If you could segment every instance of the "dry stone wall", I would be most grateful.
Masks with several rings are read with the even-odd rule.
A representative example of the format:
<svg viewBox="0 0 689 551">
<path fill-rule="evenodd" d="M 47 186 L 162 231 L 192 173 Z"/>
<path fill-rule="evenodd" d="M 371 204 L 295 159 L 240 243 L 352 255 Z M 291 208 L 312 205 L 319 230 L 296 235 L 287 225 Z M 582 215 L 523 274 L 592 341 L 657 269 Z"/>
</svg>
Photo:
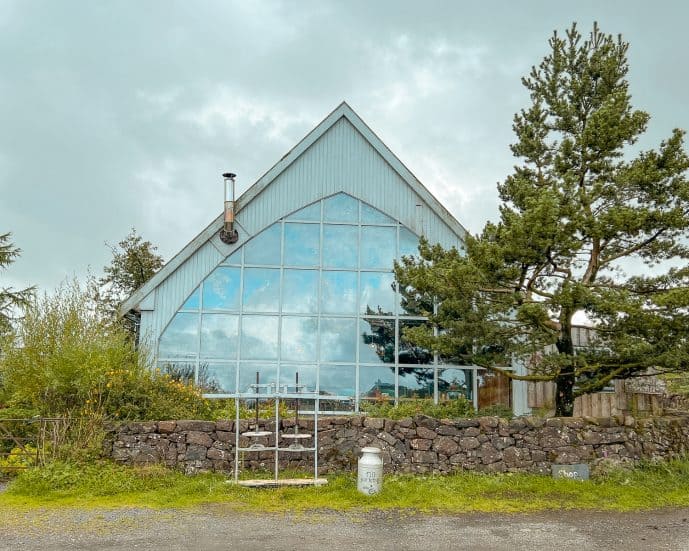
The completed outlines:
<svg viewBox="0 0 689 551">
<path fill-rule="evenodd" d="M 382 449 L 386 472 L 416 473 L 448 473 L 462 469 L 489 472 L 523 472 L 550 473 L 551 464 L 596 463 L 604 459 L 631 460 L 680 457 L 689 451 L 689 417 L 657 418 L 637 420 L 629 416 L 608 418 L 519 418 L 508 420 L 492 417 L 472 419 L 440 420 L 420 415 L 413 418 L 394 420 L 356 416 L 319 419 L 319 465 L 321 473 L 355 469 L 361 447 L 375 446 Z M 113 430 L 106 446 L 106 453 L 116 461 L 128 464 L 162 463 L 186 472 L 209 471 L 231 472 L 234 467 L 235 421 L 181 421 L 135 422 L 122 425 Z M 240 466 L 242 470 L 273 468 L 273 453 L 266 451 L 242 453 Z M 312 454 L 304 452 L 280 453 L 281 467 L 312 468 Z M 265 421 L 260 424 L 260 430 L 274 431 L 274 421 Z M 293 420 L 283 420 L 281 430 L 293 428 Z M 248 421 L 241 420 L 240 431 L 248 430 Z M 313 430 L 313 421 L 304 420 L 307 430 Z M 246 446 L 250 443 L 242 438 L 239 446 Z"/>
</svg>

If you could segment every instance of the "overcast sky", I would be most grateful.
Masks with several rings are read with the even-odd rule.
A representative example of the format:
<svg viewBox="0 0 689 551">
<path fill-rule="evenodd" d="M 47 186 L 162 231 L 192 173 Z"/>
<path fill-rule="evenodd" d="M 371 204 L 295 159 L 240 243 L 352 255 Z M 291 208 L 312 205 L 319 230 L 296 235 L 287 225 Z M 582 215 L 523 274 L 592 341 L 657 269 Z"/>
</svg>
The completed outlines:
<svg viewBox="0 0 689 551">
<path fill-rule="evenodd" d="M 241 193 L 344 99 L 470 232 L 479 232 L 487 220 L 497 218 L 496 183 L 511 171 L 512 116 L 529 100 L 519 80 L 547 53 L 547 41 L 554 29 L 563 30 L 576 20 L 587 33 L 596 19 L 604 32 L 621 33 L 631 44 L 629 77 L 634 106 L 653 115 L 642 146 L 654 147 L 676 127 L 688 129 L 689 42 L 685 36 L 689 12 L 686 2 L 538 2 L 304 1 L 282 2 L 60 1 L 0 0 L 0 233 L 11 231 L 23 257 L 0 276 L 0 286 L 36 285 L 47 291 L 72 274 L 83 277 L 89 268 L 98 276 L 111 255 L 104 242 L 116 243 L 133 227 L 156 245 L 167 261 L 221 211 L 222 171 L 236 171 Z"/>
</svg>

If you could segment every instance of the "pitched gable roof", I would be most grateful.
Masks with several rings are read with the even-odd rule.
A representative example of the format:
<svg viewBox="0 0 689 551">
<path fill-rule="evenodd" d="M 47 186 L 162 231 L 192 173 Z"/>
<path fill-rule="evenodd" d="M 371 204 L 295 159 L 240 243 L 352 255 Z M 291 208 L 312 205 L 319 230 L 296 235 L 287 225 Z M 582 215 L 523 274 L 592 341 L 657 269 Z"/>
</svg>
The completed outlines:
<svg viewBox="0 0 689 551">
<path fill-rule="evenodd" d="M 436 213 L 459 238 L 463 238 L 467 231 L 390 150 L 383 142 L 364 122 L 345 101 L 335 109 L 238 198 L 236 205 L 237 214 L 263 192 L 281 174 L 341 119 L 345 118 L 363 137 L 413 191 Z M 121 315 L 137 307 L 152 291 L 220 230 L 223 224 L 223 215 L 221 214 L 175 256 L 156 274 L 123 303 L 120 309 Z"/>
</svg>

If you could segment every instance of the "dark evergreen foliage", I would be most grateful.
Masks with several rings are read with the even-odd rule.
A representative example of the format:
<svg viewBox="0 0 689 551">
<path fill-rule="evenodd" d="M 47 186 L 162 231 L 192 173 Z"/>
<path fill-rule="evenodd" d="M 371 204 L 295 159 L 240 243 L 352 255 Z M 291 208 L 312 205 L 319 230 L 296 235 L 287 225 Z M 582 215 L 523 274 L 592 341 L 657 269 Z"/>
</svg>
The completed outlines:
<svg viewBox="0 0 689 551">
<path fill-rule="evenodd" d="M 517 357 L 530 363 L 530 375 L 512 378 L 556 382 L 556 414 L 571 416 L 575 396 L 605 388 L 613 379 L 640 376 L 650 368 L 671 372 L 686 371 L 689 365 L 689 249 L 686 238 L 689 221 L 688 157 L 684 147 L 684 130 L 675 130 L 657 149 L 635 153 L 631 147 L 646 129 L 650 115 L 631 107 L 628 81 L 627 42 L 601 32 L 596 25 L 586 40 L 574 24 L 563 37 L 555 33 L 549 42 L 550 54 L 521 81 L 530 94 L 530 105 L 515 115 L 513 127 L 517 138 L 511 149 L 519 164 L 498 188 L 502 202 L 499 223 L 488 223 L 480 235 L 467 237 L 466 254 L 422 242 L 419 259 L 406 259 L 395 269 L 399 284 L 422 303 L 431 295 L 438 301 L 437 314 L 427 309 L 431 322 L 443 330 L 435 338 L 429 326 L 409 330 L 407 336 L 441 354 L 498 370 Z M 587 347 L 576 349 L 573 334 L 574 316 L 583 312 L 596 326 L 596 339 Z M 643 275 L 628 275 L 629 267 L 643 268 Z"/>
</svg>

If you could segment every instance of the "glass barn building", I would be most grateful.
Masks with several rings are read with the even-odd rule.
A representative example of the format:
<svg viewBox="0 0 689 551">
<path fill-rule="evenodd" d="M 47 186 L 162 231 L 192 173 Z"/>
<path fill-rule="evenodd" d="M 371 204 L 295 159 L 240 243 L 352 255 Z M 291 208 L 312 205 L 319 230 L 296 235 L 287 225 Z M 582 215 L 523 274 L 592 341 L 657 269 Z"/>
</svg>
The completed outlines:
<svg viewBox="0 0 689 551">
<path fill-rule="evenodd" d="M 301 382 L 321 392 L 325 409 L 341 409 L 340 402 L 328 402 L 326 396 L 351 397 L 350 407 L 357 410 L 362 400 L 426 398 L 442 401 L 464 396 L 478 407 L 498 403 L 513 405 L 517 413 L 525 404 L 525 391 L 519 383 L 508 383 L 476 367 L 442 363 L 438 357 L 405 341 L 404 328 L 425 322 L 409 307 L 394 285 L 393 262 L 402 256 L 417 254 L 419 235 L 447 247 L 462 248 L 465 230 L 392 153 L 345 102 L 338 107 L 236 201 L 234 222 L 240 238 L 230 246 L 218 237 L 224 221 L 221 214 L 156 275 L 124 303 L 123 310 L 140 316 L 140 336 L 153 347 L 159 366 L 189 375 L 213 396 L 246 391 L 259 372 L 262 383 L 293 383 L 297 371 Z"/>
</svg>

